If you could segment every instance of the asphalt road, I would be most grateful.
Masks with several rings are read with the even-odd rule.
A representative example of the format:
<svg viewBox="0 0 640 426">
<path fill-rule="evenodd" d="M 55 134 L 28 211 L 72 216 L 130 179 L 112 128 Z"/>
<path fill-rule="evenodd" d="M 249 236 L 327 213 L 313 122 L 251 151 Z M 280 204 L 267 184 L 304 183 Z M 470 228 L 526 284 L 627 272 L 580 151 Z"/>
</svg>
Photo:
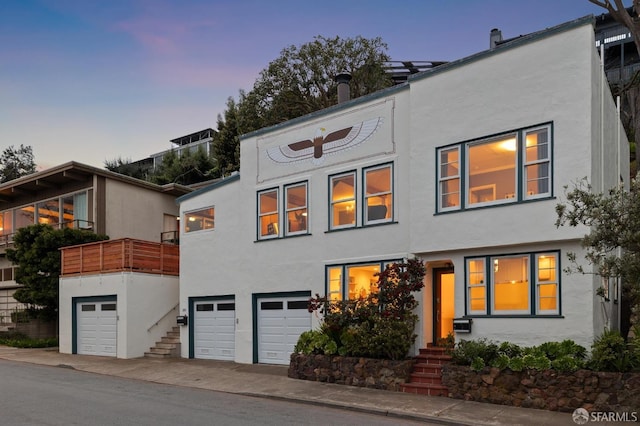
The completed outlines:
<svg viewBox="0 0 640 426">
<path fill-rule="evenodd" d="M 292 425 L 399 425 L 426 424 L 395 417 L 386 417 L 353 411 L 210 391 L 165 385 L 98 375 L 65 368 L 43 366 L 0 360 L 0 424 L 19 426 L 24 425 L 84 425 L 115 426 L 152 425 L 156 426 L 215 425 L 275 425 L 279 426 Z"/>
</svg>

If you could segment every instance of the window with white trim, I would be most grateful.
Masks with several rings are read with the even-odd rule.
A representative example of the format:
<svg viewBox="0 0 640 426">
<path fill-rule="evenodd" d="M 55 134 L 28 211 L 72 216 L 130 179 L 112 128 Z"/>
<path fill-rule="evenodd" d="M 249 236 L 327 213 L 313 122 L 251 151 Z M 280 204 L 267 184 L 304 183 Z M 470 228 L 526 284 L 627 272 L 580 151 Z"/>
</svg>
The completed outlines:
<svg viewBox="0 0 640 426">
<path fill-rule="evenodd" d="M 545 252 L 512 255 L 486 256 L 466 259 L 466 309 L 467 315 L 558 315 L 560 311 L 559 252 Z"/>
<path fill-rule="evenodd" d="M 438 167 L 437 175 L 438 185 L 438 211 L 442 212 L 494 205 L 514 203 L 527 200 L 551 196 L 551 124 L 514 131 L 491 137 L 466 142 L 437 149 Z"/>
</svg>

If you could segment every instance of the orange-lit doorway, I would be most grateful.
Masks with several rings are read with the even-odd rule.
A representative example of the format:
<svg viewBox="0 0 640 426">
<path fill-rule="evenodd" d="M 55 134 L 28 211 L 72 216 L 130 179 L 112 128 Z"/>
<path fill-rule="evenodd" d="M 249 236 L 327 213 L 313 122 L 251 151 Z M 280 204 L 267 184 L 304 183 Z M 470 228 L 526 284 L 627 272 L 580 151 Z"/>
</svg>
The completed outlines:
<svg viewBox="0 0 640 426">
<path fill-rule="evenodd" d="M 447 337 L 449 333 L 453 333 L 454 303 L 454 290 L 455 286 L 454 271 L 452 268 L 440 268 L 433 270 L 434 277 L 433 281 L 434 285 L 434 342 L 437 343 L 439 339 Z"/>
</svg>

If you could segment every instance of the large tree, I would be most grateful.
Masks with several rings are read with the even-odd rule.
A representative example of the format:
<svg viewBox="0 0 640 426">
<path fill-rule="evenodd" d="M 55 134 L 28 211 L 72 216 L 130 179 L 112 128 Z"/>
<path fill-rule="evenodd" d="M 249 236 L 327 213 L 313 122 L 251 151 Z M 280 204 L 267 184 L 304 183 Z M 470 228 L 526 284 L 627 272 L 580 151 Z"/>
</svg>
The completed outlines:
<svg viewBox="0 0 640 426">
<path fill-rule="evenodd" d="M 21 144 L 17 149 L 13 145 L 6 148 L 4 150 L 0 156 L 0 183 L 4 183 L 35 172 L 36 170 L 36 166 L 33 153 L 31 146 L 25 146 Z"/>
<path fill-rule="evenodd" d="M 276 124 L 329 107 L 337 103 L 337 84 L 334 79 L 341 72 L 351 73 L 350 94 L 353 99 L 390 86 L 394 83 L 384 69 L 384 62 L 390 59 L 386 52 L 387 46 L 379 37 L 368 39 L 360 36 L 349 38 L 316 36 L 313 41 L 299 46 L 290 46 L 283 49 L 279 57 L 271 62 L 260 74 L 251 91 L 241 100 L 240 111 L 241 115 L 247 115 L 241 124 L 242 131 L 250 131 Z"/>
<path fill-rule="evenodd" d="M 584 236 L 581 242 L 586 252 L 585 259 L 592 267 L 593 273 L 600 276 L 605 280 L 622 278 L 622 303 L 621 332 L 626 335 L 632 322 L 635 322 L 640 314 L 640 180 L 632 179 L 629 192 L 621 184 L 606 193 L 596 193 L 586 179 L 578 182 L 570 190 L 567 186 L 566 201 L 558 204 L 556 208 L 557 217 L 556 226 L 587 226 L 590 232 Z M 571 265 L 565 270 L 569 272 L 587 273 L 592 271 L 583 266 L 575 253 L 569 253 Z"/>
<path fill-rule="evenodd" d="M 214 139 L 213 146 L 213 154 L 217 163 L 216 171 L 218 176 L 224 176 L 230 174 L 231 172 L 239 170 L 239 139 L 238 116 L 238 106 L 232 97 L 227 99 L 226 109 L 223 116 L 218 114 L 217 125 L 218 133 Z"/>
<path fill-rule="evenodd" d="M 61 254 L 59 249 L 66 246 L 108 239 L 105 235 L 96 234 L 90 231 L 68 228 L 56 229 L 49 225 L 43 224 L 36 224 L 31 226 L 20 228 L 14 236 L 14 248 L 6 250 L 7 259 L 16 264 L 15 281 L 23 286 L 15 292 L 14 297 L 17 301 L 28 305 L 30 311 L 39 313 L 44 319 L 53 319 L 57 317 L 59 286 L 59 276 L 61 272 Z"/>
<path fill-rule="evenodd" d="M 171 150 L 163 156 L 162 164 L 149 174 L 149 180 L 154 183 L 161 185 L 171 183 L 176 183 L 188 185 L 208 180 L 216 177 L 216 162 L 214 156 L 207 154 L 203 147 L 199 147 L 194 153 L 187 149 L 179 153 L 175 150 Z"/>
</svg>

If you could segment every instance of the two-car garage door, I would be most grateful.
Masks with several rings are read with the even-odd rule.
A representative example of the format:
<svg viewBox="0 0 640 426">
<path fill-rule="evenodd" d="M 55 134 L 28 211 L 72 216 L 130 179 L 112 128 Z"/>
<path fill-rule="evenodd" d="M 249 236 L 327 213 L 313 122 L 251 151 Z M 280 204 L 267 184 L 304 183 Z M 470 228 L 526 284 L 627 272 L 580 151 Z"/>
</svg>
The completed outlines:
<svg viewBox="0 0 640 426">
<path fill-rule="evenodd" d="M 301 333 L 311 329 L 311 315 L 308 310 L 308 296 L 303 297 L 266 297 L 257 299 L 257 315 L 258 359 L 259 363 L 288 365 L 290 361 L 290 356 Z"/>
</svg>

